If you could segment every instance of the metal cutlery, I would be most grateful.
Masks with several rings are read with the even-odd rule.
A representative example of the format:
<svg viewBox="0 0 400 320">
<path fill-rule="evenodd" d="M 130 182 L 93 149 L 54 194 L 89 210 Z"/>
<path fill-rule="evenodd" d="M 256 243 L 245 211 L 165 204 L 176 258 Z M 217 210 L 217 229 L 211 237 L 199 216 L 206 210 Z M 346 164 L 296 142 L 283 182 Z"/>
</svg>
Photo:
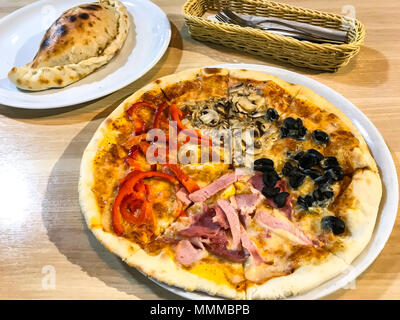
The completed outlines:
<svg viewBox="0 0 400 320">
<path fill-rule="evenodd" d="M 276 33 L 286 36 L 290 36 L 300 40 L 304 40 L 321 43 L 325 42 L 336 43 L 343 43 L 347 42 L 347 32 L 345 31 L 321 27 L 289 20 L 271 17 L 261 17 L 242 14 L 237 14 L 227 9 L 223 9 L 214 16 L 219 21 L 227 23 L 234 24 L 244 27 L 251 27 Z"/>
</svg>

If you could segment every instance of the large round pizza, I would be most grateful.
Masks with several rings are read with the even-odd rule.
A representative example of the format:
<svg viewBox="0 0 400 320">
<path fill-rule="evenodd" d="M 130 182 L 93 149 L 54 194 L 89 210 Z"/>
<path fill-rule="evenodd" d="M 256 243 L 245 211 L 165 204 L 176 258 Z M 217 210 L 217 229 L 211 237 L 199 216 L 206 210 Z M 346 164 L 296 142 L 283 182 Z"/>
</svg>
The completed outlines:
<svg viewBox="0 0 400 320">
<path fill-rule="evenodd" d="M 81 166 L 79 190 L 81 207 L 89 228 L 103 245 L 130 265 L 156 280 L 191 291 L 197 290 L 232 299 L 274 299 L 292 296 L 313 288 L 344 271 L 360 253 L 371 239 L 382 194 L 382 188 L 378 169 L 361 134 L 340 110 L 306 87 L 291 84 L 271 75 L 247 70 L 231 70 L 220 68 L 202 68 L 183 72 L 158 79 L 127 98 L 100 126 L 84 153 Z"/>
</svg>

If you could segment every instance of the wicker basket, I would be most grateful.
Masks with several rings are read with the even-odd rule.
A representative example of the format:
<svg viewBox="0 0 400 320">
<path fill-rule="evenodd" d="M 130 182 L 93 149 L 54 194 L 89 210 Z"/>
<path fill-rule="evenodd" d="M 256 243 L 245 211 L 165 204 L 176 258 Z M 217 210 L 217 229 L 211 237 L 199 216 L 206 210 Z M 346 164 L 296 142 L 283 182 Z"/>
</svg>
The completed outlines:
<svg viewBox="0 0 400 320">
<path fill-rule="evenodd" d="M 320 44 L 307 41 L 302 41 L 292 38 L 253 28 L 234 25 L 210 20 L 202 17 L 206 11 L 219 11 L 223 8 L 228 8 L 235 12 L 261 16 L 267 16 L 283 18 L 346 31 L 345 26 L 349 24 L 349 19 L 339 15 L 301 8 L 264 0 L 188 0 L 183 7 L 186 22 L 192 37 L 202 41 L 208 41 L 260 56 L 269 57 L 298 66 L 321 70 L 334 71 L 347 64 L 351 58 L 358 53 L 365 37 L 365 29 L 362 23 L 357 20 L 350 21 L 352 26 L 348 31 L 348 44 L 332 44 L 326 43 Z"/>
</svg>

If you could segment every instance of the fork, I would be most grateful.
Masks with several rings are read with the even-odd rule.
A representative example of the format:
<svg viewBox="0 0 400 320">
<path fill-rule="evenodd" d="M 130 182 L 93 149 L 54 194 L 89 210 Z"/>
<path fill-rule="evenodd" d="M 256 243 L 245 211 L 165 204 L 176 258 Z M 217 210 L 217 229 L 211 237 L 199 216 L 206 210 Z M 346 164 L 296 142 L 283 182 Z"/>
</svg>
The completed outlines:
<svg viewBox="0 0 400 320">
<path fill-rule="evenodd" d="M 267 26 L 263 26 L 255 25 L 254 27 L 258 29 L 264 30 L 285 36 L 289 36 L 295 38 L 299 40 L 305 40 L 319 43 L 326 42 L 327 40 L 310 36 L 304 33 L 294 29 L 290 27 L 283 27 L 277 24 L 272 24 L 272 23 Z M 246 25 L 240 25 L 231 19 L 220 12 L 215 15 L 215 18 L 219 21 L 231 24 L 235 24 L 240 26 L 247 27 Z M 329 42 L 336 43 L 342 43 L 337 41 L 331 41 Z"/>
<path fill-rule="evenodd" d="M 291 28 L 293 31 L 302 33 L 315 38 L 327 40 L 332 40 L 342 42 L 346 42 L 347 38 L 347 32 L 330 28 L 326 28 L 322 27 L 299 22 L 295 21 L 271 17 L 266 18 L 262 20 L 251 21 L 244 19 L 230 10 L 225 8 L 222 11 L 223 14 L 236 24 L 246 27 L 254 27 L 259 28 L 261 24 L 269 24 L 273 23 L 277 25 L 280 25 L 279 29 L 283 29 L 282 27 L 286 27 L 285 30 L 289 30 L 286 28 Z"/>
</svg>

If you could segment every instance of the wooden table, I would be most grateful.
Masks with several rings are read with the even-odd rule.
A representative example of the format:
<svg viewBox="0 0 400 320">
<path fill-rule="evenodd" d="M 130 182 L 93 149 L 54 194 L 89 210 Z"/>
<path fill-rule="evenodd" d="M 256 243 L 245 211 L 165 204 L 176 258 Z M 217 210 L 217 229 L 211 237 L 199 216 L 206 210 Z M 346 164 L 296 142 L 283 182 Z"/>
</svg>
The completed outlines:
<svg viewBox="0 0 400 320">
<path fill-rule="evenodd" d="M 215 45 L 199 42 L 190 38 L 180 9 L 185 1 L 157 0 L 157 4 L 166 12 L 171 22 L 172 38 L 168 50 L 155 67 L 140 79 L 115 93 L 95 101 L 75 106 L 51 110 L 29 110 L 0 106 L 0 299 L 175 299 L 179 297 L 156 285 L 134 269 L 127 266 L 102 247 L 87 228 L 80 212 L 77 188 L 80 161 L 84 148 L 100 123 L 117 106 L 121 100 L 154 79 L 189 68 L 220 63 L 256 63 L 281 67 L 304 74 L 329 86 L 349 99 L 363 111 L 382 133 L 398 166 L 400 150 L 400 3 L 396 0 L 354 0 L 350 2 L 355 8 L 357 17 L 366 25 L 367 39 L 359 55 L 348 65 L 335 74 L 312 71 L 247 55 Z M 399 218 L 386 246 L 375 262 L 357 279 L 356 289 L 340 290 L 326 298 L 333 299 L 400 299 L 400 241 Z M 312 0 L 286 0 L 287 3 L 338 13 L 348 1 Z M 0 0 L 0 16 L 3 16 L 33 1 L 29 0 Z M 48 281 L 50 271 L 55 271 L 55 289 Z"/>
</svg>

